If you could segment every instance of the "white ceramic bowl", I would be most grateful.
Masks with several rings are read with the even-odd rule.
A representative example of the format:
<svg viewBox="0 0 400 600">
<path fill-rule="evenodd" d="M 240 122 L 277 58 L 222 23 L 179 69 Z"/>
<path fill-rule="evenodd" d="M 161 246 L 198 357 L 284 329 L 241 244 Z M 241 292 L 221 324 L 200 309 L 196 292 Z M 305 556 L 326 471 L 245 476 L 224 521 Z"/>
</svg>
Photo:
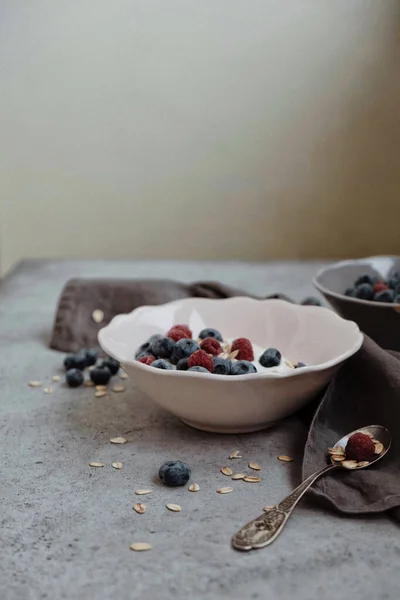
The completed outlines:
<svg viewBox="0 0 400 600">
<path fill-rule="evenodd" d="M 135 384 L 139 388 L 157 403 L 193 427 L 206 431 L 226 433 L 241 433 L 260 430 L 297 411 L 318 394 L 327 384 L 343 362 L 361 347 L 363 336 L 355 323 L 343 319 L 330 310 L 321 307 L 296 305 L 280 300 L 256 300 L 244 297 L 216 300 L 197 298 L 180 300 L 157 306 L 143 306 L 126 315 L 119 315 L 99 332 L 99 342 L 104 351 L 118 360 Z M 187 323 L 195 334 L 207 326 L 220 330 L 225 339 L 248 337 L 255 344 L 264 348 L 277 347 L 285 357 L 304 362 L 309 366 L 284 373 L 260 373 L 237 376 L 228 376 L 186 371 L 162 370 L 134 361 L 136 349 L 154 333 L 164 333 L 174 324 Z"/>
</svg>

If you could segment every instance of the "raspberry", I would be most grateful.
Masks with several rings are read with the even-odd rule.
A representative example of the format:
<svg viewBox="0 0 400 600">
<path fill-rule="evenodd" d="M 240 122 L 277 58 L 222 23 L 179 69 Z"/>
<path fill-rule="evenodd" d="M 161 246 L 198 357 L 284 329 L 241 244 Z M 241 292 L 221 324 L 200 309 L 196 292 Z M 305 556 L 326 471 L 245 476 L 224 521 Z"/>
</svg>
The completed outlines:
<svg viewBox="0 0 400 600">
<path fill-rule="evenodd" d="M 174 329 L 179 329 L 185 332 L 189 338 L 192 338 L 192 332 L 188 326 L 184 324 L 177 324 L 172 327 L 171 330 Z"/>
<path fill-rule="evenodd" d="M 180 340 L 180 339 L 189 338 L 191 337 L 184 330 L 174 326 L 174 327 L 169 330 L 166 335 L 170 338 L 176 342 Z"/>
<path fill-rule="evenodd" d="M 231 353 L 237 350 L 239 351 L 235 358 L 238 360 L 253 361 L 254 359 L 254 354 L 251 342 L 246 338 L 238 338 L 233 341 L 231 348 Z"/>
<path fill-rule="evenodd" d="M 345 449 L 346 459 L 361 461 L 368 461 L 372 459 L 374 455 L 375 451 L 375 447 L 374 443 L 370 437 L 362 432 L 359 432 L 354 434 L 350 437 L 348 441 Z"/>
<path fill-rule="evenodd" d="M 379 281 L 373 285 L 373 292 L 375 293 L 389 289 L 388 288 L 388 287 L 384 282 L 380 281 Z"/>
<path fill-rule="evenodd" d="M 219 342 L 219 341 L 214 338 L 209 337 L 205 339 L 200 343 L 200 348 L 209 354 L 216 356 L 222 352 L 223 352 L 223 350 Z"/>
<path fill-rule="evenodd" d="M 144 356 L 137 361 L 147 365 L 150 365 L 156 360 L 155 357 L 151 356 Z"/>
<path fill-rule="evenodd" d="M 212 373 L 214 368 L 212 357 L 203 350 L 198 350 L 191 355 L 188 360 L 188 364 L 189 368 L 195 366 L 200 366 L 205 368 Z"/>
</svg>

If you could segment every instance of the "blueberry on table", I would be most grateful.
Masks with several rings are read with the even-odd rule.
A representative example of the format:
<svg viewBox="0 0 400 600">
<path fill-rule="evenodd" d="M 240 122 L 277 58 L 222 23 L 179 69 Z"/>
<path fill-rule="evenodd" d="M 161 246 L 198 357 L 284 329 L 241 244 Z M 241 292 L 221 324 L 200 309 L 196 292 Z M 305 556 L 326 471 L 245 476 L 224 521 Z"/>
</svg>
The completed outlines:
<svg viewBox="0 0 400 600">
<path fill-rule="evenodd" d="M 177 370 L 188 370 L 189 367 L 188 362 L 188 358 L 183 358 L 179 360 L 176 365 Z"/>
<path fill-rule="evenodd" d="M 390 289 L 380 291 L 376 293 L 373 297 L 374 301 L 386 303 L 392 303 L 394 300 L 394 291 Z"/>
<path fill-rule="evenodd" d="M 82 371 L 86 368 L 87 364 L 87 360 L 86 355 L 83 351 L 78 353 L 70 354 L 65 357 L 64 362 L 64 366 L 66 370 L 74 369 L 78 369 Z"/>
<path fill-rule="evenodd" d="M 301 303 L 301 305 L 310 306 L 321 306 L 322 304 L 320 300 L 318 298 L 314 297 L 306 297 Z"/>
<path fill-rule="evenodd" d="M 171 364 L 168 362 L 162 359 L 158 359 L 151 363 L 151 366 L 159 369 L 166 370 L 170 370 L 173 368 Z"/>
<path fill-rule="evenodd" d="M 354 283 L 355 287 L 356 286 L 366 283 L 372 286 L 378 281 L 378 277 L 365 274 L 360 276 L 359 276 Z"/>
<path fill-rule="evenodd" d="M 98 354 L 97 350 L 93 349 L 88 349 L 83 351 L 85 353 L 86 359 L 86 364 L 87 366 L 91 366 L 95 365 L 98 359 Z"/>
<path fill-rule="evenodd" d="M 221 334 L 218 330 L 210 328 L 207 328 L 202 330 L 199 334 L 199 338 L 202 339 L 209 337 L 213 338 L 221 342 L 223 341 L 222 335 Z"/>
<path fill-rule="evenodd" d="M 96 367 L 90 371 L 90 377 L 95 385 L 106 385 L 109 381 L 111 377 L 111 372 L 108 367 L 103 365 L 99 365 L 101 366 Z"/>
<path fill-rule="evenodd" d="M 200 349 L 200 345 L 194 340 L 189 338 L 182 338 L 176 343 L 172 351 L 171 357 L 171 361 L 176 365 L 181 359 L 188 358 L 192 354 Z"/>
<path fill-rule="evenodd" d="M 200 372 L 204 373 L 208 373 L 209 375 L 210 371 L 209 370 L 201 366 L 196 365 L 186 369 L 189 371 Z"/>
<path fill-rule="evenodd" d="M 371 300 L 374 294 L 372 285 L 368 283 L 362 283 L 356 286 L 354 296 L 359 299 L 367 300 Z"/>
<path fill-rule="evenodd" d="M 223 375 L 229 375 L 231 372 L 232 362 L 230 359 L 226 359 L 221 357 L 215 357 L 213 358 L 214 368 L 213 372 L 214 374 Z"/>
<path fill-rule="evenodd" d="M 159 358 L 170 358 L 173 350 L 176 344 L 175 341 L 168 337 L 163 337 L 156 339 L 152 342 L 150 346 L 150 350 L 155 357 Z"/>
<path fill-rule="evenodd" d="M 111 374 L 112 375 L 116 375 L 118 372 L 120 368 L 120 362 L 115 359 L 111 357 L 108 357 L 102 361 L 101 366 L 108 368 Z"/>
<path fill-rule="evenodd" d="M 78 387 L 83 384 L 84 378 L 84 377 L 81 370 L 76 368 L 72 368 L 74 369 L 69 369 L 66 373 L 66 382 L 69 387 L 74 388 Z"/>
<path fill-rule="evenodd" d="M 191 471 L 188 465 L 181 461 L 167 461 L 160 467 L 159 472 L 159 477 L 162 482 L 166 485 L 172 487 L 176 487 L 186 485 L 189 480 L 191 475 Z"/>
<path fill-rule="evenodd" d="M 231 368 L 230 375 L 244 375 L 248 374 L 257 373 L 257 369 L 256 368 L 251 362 L 243 360 L 239 361 L 236 361 L 232 362 Z"/>
<path fill-rule="evenodd" d="M 263 352 L 263 354 L 259 357 L 259 361 L 262 366 L 267 368 L 279 366 L 281 362 L 281 353 L 277 349 L 273 348 L 269 348 Z"/>
</svg>

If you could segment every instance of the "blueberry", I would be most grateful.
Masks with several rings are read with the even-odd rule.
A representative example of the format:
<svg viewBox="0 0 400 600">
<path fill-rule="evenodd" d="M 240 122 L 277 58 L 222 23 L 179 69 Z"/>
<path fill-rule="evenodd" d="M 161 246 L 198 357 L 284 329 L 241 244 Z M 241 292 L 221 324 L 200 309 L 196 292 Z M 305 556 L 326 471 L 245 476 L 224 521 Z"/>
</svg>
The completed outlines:
<svg viewBox="0 0 400 600">
<path fill-rule="evenodd" d="M 188 370 L 189 366 L 188 365 L 188 358 L 183 358 L 179 360 L 176 366 L 177 370 Z"/>
<path fill-rule="evenodd" d="M 351 287 L 348 287 L 345 291 L 345 295 L 349 297 L 354 297 L 355 295 L 355 288 Z"/>
<path fill-rule="evenodd" d="M 306 367 L 306 364 L 302 362 L 298 361 L 300 362 L 295 363 L 295 367 L 296 369 L 299 368 Z"/>
<path fill-rule="evenodd" d="M 116 375 L 118 372 L 120 368 L 120 362 L 115 359 L 111 357 L 108 357 L 102 361 L 101 366 L 104 367 L 108 368 L 111 373 L 111 375 Z"/>
<path fill-rule="evenodd" d="M 83 351 L 85 353 L 86 359 L 86 364 L 87 366 L 91 366 L 95 365 L 98 359 L 98 354 L 97 350 L 93 349 L 88 349 Z"/>
<path fill-rule="evenodd" d="M 171 360 L 175 365 L 183 358 L 189 358 L 189 356 L 198 350 L 200 350 L 200 345 L 194 340 L 187 338 L 183 338 L 176 343 L 172 352 L 171 356 Z"/>
<path fill-rule="evenodd" d="M 170 370 L 172 369 L 172 365 L 168 362 L 162 359 L 157 359 L 151 363 L 151 366 L 159 369 L 166 370 Z"/>
<path fill-rule="evenodd" d="M 86 368 L 87 364 L 86 354 L 83 351 L 78 353 L 72 354 L 67 355 L 64 361 L 64 366 L 66 370 L 74 369 L 78 369 L 82 371 Z"/>
<path fill-rule="evenodd" d="M 213 372 L 214 374 L 223 375 L 229 375 L 231 371 L 232 363 L 233 362 L 229 359 L 225 359 L 220 357 L 214 357 L 213 360 L 214 368 Z"/>
<path fill-rule="evenodd" d="M 236 361 L 232 362 L 230 374 L 233 375 L 244 375 L 253 373 L 257 373 L 257 369 L 256 368 L 251 362 L 243 360 L 239 360 L 241 361 Z"/>
<path fill-rule="evenodd" d="M 151 352 L 150 348 L 151 346 L 151 342 L 149 341 L 146 342 L 140 345 L 136 352 L 135 357 L 137 359 L 141 357 L 142 356 L 148 355 L 152 355 Z"/>
<path fill-rule="evenodd" d="M 198 365 L 191 367 L 186 370 L 190 371 L 206 373 L 211 373 L 207 369 L 201 366 L 196 366 Z"/>
<path fill-rule="evenodd" d="M 213 338 L 221 342 L 223 341 L 223 339 L 221 333 L 217 330 L 211 328 L 207 328 L 202 330 L 199 334 L 199 338 L 202 339 L 209 337 Z"/>
<path fill-rule="evenodd" d="M 111 377 L 111 372 L 108 367 L 103 365 L 96 367 L 90 371 L 90 377 L 95 385 L 106 385 L 109 381 Z"/>
<path fill-rule="evenodd" d="M 168 337 L 162 337 L 154 340 L 151 344 L 150 349 L 153 354 L 158 358 L 170 358 L 173 350 L 176 344 L 175 341 Z"/>
<path fill-rule="evenodd" d="M 265 350 L 263 354 L 259 357 L 259 361 L 262 366 L 267 368 L 279 366 L 281 361 L 281 353 L 277 349 L 273 348 L 268 348 L 270 349 Z"/>
<path fill-rule="evenodd" d="M 365 274 L 360 276 L 359 276 L 356 280 L 354 284 L 356 287 L 362 284 L 368 284 L 372 286 L 378 281 L 378 277 Z"/>
<path fill-rule="evenodd" d="M 168 486 L 174 487 L 183 486 L 187 484 L 189 480 L 191 475 L 191 471 L 188 465 L 181 461 L 167 461 L 160 467 L 159 472 L 159 477 L 162 483 Z"/>
<path fill-rule="evenodd" d="M 319 306 L 323 305 L 322 304 L 318 298 L 314 297 L 306 297 L 301 303 L 301 305 Z"/>
<path fill-rule="evenodd" d="M 73 388 L 78 387 L 83 384 L 84 378 L 84 377 L 81 370 L 76 368 L 71 368 L 73 369 L 69 369 L 66 373 L 66 382 L 68 386 Z"/>
<path fill-rule="evenodd" d="M 376 302 L 392 303 L 394 299 L 394 291 L 389 289 L 388 289 L 376 293 L 373 298 Z"/>
<path fill-rule="evenodd" d="M 368 283 L 362 283 L 358 285 L 357 285 L 355 289 L 355 293 L 354 296 L 359 299 L 367 300 L 371 300 L 374 294 L 372 285 Z"/>
<path fill-rule="evenodd" d="M 153 354 L 149 352 L 144 351 L 139 353 L 138 352 L 135 356 L 135 359 L 138 360 L 146 356 L 149 356 L 154 358 L 154 356 Z"/>
<path fill-rule="evenodd" d="M 387 281 L 387 283 L 388 287 L 394 290 L 396 290 L 395 289 L 399 283 L 399 282 L 396 277 L 389 277 Z"/>
</svg>

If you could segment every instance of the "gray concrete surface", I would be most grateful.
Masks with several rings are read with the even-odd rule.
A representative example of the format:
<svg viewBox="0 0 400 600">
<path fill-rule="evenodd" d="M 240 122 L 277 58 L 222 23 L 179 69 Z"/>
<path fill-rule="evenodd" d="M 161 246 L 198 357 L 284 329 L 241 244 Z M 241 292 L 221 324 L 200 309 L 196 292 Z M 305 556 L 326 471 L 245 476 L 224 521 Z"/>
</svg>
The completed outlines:
<svg viewBox="0 0 400 600">
<path fill-rule="evenodd" d="M 287 420 L 272 430 L 249 435 L 220 436 L 201 433 L 190 429 L 146 399 L 127 381 L 127 392 L 96 399 L 91 388 L 72 390 L 51 382 L 51 375 L 61 372 L 62 355 L 47 348 L 58 294 L 66 280 L 71 276 L 170 277 L 186 281 L 215 278 L 260 294 L 281 291 L 298 299 L 313 291 L 309 280 L 320 264 L 251 264 L 71 261 L 23 263 L 0 283 L 0 399 L 1 495 L 0 600 L 105 600 L 262 599 L 335 600 L 343 596 L 355 600 L 398 600 L 399 594 L 400 539 L 398 526 L 385 516 L 348 518 L 322 509 L 304 500 L 279 540 L 268 549 L 240 555 L 229 547 L 230 536 L 237 528 L 260 513 L 264 505 L 280 500 L 299 480 L 305 426 L 297 416 Z M 160 464 L 171 457 L 186 460 L 192 467 L 194 480 L 202 487 L 198 494 L 164 488 L 154 479 Z M 216 494 L 216 489 L 230 482 L 218 469 L 229 462 L 226 457 L 235 449 L 240 449 L 244 459 L 234 464 L 240 471 L 251 458 L 262 464 L 262 484 L 256 485 L 233 482 L 234 492 L 223 496 Z M 137 487 L 151 487 L 155 492 L 145 500 L 149 508 L 145 515 L 132 512 Z M 128 550 L 133 541 L 149 541 L 154 549 L 140 554 Z M 26 385 L 34 378 L 55 389 L 50 395 Z M 109 438 L 122 434 L 130 439 L 125 446 L 110 445 Z M 164 507 L 167 501 L 182 505 L 182 513 L 168 513 Z M 281 463 L 275 459 L 281 452 L 295 457 L 295 463 Z M 95 470 L 88 467 L 89 460 L 102 460 L 106 466 Z M 123 461 L 123 470 L 119 472 L 110 467 L 112 461 Z"/>
</svg>

